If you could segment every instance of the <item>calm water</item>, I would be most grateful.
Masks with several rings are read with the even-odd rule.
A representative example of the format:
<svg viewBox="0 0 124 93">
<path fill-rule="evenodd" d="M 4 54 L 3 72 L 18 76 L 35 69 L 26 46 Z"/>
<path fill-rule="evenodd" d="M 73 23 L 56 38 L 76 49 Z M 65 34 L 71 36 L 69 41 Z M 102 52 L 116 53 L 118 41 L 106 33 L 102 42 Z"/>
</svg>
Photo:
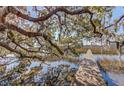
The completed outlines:
<svg viewBox="0 0 124 93">
<path fill-rule="evenodd" d="M 58 67 L 58 65 L 63 65 L 61 64 L 68 65 L 72 68 L 78 68 L 80 66 L 78 64 L 72 63 L 64 60 L 60 60 L 60 61 L 46 62 L 43 64 L 42 63 L 43 69 L 41 70 L 45 73 L 47 73 L 49 67 Z M 30 67 L 34 67 L 40 65 L 40 62 L 37 62 L 33 61 L 31 65 L 30 66 Z"/>
<path fill-rule="evenodd" d="M 115 73 L 111 72 L 106 72 L 106 73 L 103 71 L 101 71 L 102 74 L 104 79 L 107 81 L 108 85 L 124 85 L 124 74 Z M 42 64 L 43 68 L 42 71 L 45 73 L 47 73 L 49 67 L 57 67 L 57 66 L 62 64 L 67 65 L 68 65 L 72 68 L 78 68 L 79 66 L 79 65 L 74 63 L 63 60 L 59 60 L 61 61 L 46 62 Z M 6 71 L 12 70 L 11 69 L 19 64 L 19 63 L 18 59 L 14 58 L 0 58 L 0 64 L 8 64 L 6 69 Z M 106 58 L 112 60 L 119 60 L 119 56 L 115 55 L 94 55 L 94 60 L 98 60 L 99 58 L 103 59 Z M 30 71 L 30 68 L 37 66 L 38 66 L 42 63 L 37 61 L 32 61 L 30 66 L 28 67 L 28 71 L 26 72 Z M 80 59 L 83 59 L 84 54 L 82 54 L 81 56 L 80 54 Z M 124 62 L 124 55 L 122 55 L 121 57 L 121 61 L 122 59 Z M 10 64 L 9 63 L 13 62 L 14 63 Z"/>
</svg>

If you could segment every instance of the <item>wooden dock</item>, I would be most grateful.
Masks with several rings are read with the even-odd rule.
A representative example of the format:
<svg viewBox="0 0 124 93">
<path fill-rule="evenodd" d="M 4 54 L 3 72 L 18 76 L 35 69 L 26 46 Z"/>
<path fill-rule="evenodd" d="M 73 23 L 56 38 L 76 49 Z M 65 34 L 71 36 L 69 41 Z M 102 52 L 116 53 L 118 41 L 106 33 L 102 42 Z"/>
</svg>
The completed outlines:
<svg viewBox="0 0 124 93">
<path fill-rule="evenodd" d="M 81 62 L 77 72 L 76 71 L 76 75 L 75 76 L 78 83 L 77 85 L 92 86 L 105 86 L 106 84 L 103 78 L 101 73 L 100 72 L 99 68 L 97 64 L 98 63 L 94 61 L 93 56 L 91 50 L 88 50 L 85 56 L 85 57 L 82 62 Z"/>
</svg>

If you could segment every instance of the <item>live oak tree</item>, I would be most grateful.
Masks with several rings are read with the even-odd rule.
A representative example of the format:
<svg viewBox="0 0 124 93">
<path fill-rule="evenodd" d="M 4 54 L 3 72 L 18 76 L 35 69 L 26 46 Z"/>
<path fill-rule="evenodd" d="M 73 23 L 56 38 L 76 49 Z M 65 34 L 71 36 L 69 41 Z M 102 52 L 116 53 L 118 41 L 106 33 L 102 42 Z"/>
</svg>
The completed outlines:
<svg viewBox="0 0 124 93">
<path fill-rule="evenodd" d="M 78 42 L 82 42 L 81 39 L 86 36 L 95 37 L 102 37 L 103 34 L 108 34 L 110 30 L 111 31 L 116 31 L 120 28 L 118 27 L 124 26 L 123 21 L 124 15 L 123 15 L 119 18 L 115 20 L 111 23 L 112 13 L 112 12 L 115 7 L 97 7 L 91 6 L 93 7 L 73 6 L 48 6 L 40 7 L 34 6 L 30 7 L 20 6 L 15 7 L 11 6 L 6 6 L 2 7 L 1 5 L 0 10 L 0 56 L 3 56 L 9 53 L 13 53 L 18 57 L 23 57 L 36 59 L 43 60 L 47 60 L 48 57 L 54 56 L 59 58 L 64 57 L 65 50 L 72 46 L 75 47 L 77 46 Z"/>
</svg>

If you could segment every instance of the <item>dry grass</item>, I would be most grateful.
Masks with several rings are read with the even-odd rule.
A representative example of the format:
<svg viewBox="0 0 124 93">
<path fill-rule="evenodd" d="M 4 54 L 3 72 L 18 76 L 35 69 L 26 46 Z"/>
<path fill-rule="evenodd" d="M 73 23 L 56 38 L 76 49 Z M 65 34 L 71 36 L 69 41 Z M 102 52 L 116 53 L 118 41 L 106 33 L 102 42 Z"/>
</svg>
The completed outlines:
<svg viewBox="0 0 124 93">
<path fill-rule="evenodd" d="M 49 55 L 51 56 L 46 56 L 48 57 L 44 58 L 44 61 L 47 61 L 45 60 L 50 61 L 54 61 L 61 60 L 61 58 L 54 55 Z"/>
<path fill-rule="evenodd" d="M 76 48 L 75 47 L 75 52 L 80 53 L 87 53 L 85 52 L 89 49 L 92 49 L 90 50 L 94 53 L 92 54 L 102 54 L 100 53 L 105 54 L 111 54 L 115 55 L 118 54 L 117 51 L 117 49 L 115 48 L 102 49 L 104 48 L 101 49 L 101 47 L 94 47 L 96 46 L 92 47 L 86 46 L 88 47 Z"/>
<path fill-rule="evenodd" d="M 68 56 L 55 57 L 57 56 L 50 56 L 45 59 L 50 62 L 61 60 L 65 60 L 73 63 L 77 63 L 78 64 L 81 60 L 77 57 L 75 57 L 67 55 Z"/>
<path fill-rule="evenodd" d="M 124 73 L 124 61 L 115 60 L 103 59 L 104 60 L 100 60 L 99 63 L 100 67 L 106 71 L 110 71 L 120 73 L 118 72 L 123 73 Z"/>
</svg>

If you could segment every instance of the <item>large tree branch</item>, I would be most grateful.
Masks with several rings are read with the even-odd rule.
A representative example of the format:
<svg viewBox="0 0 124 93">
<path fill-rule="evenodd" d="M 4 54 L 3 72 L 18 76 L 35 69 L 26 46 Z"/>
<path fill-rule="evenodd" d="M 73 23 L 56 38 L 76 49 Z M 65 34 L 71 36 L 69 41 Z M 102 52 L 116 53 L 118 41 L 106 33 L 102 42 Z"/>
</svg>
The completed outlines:
<svg viewBox="0 0 124 93">
<path fill-rule="evenodd" d="M 20 55 L 22 55 L 22 53 L 14 49 L 9 46 L 8 45 L 8 44 L 0 42 L 0 46 L 7 49 L 8 50 L 12 52 L 16 53 Z"/>
<path fill-rule="evenodd" d="M 15 40 L 15 38 L 12 38 L 12 37 L 8 36 L 8 38 L 11 40 L 12 43 L 14 43 L 18 47 L 26 51 L 26 52 L 28 52 L 28 53 L 38 53 L 39 52 L 39 53 L 44 53 L 44 54 L 51 54 L 47 52 L 45 52 L 38 49 L 37 51 L 36 50 L 30 50 L 29 49 L 22 46 L 18 43 Z M 58 57 L 59 57 L 57 54 L 53 53 L 55 55 Z M 40 47 L 40 49 L 42 48 Z M 12 33 L 13 34 L 13 33 Z M 37 39 L 38 39 L 38 38 Z M 39 41 L 39 40 L 38 40 Z M 43 49 L 42 49 L 43 50 Z"/>
<path fill-rule="evenodd" d="M 4 31 L 5 29 L 11 29 L 13 31 L 19 32 L 21 34 L 30 37 L 42 36 L 44 38 L 44 40 L 48 41 L 51 45 L 52 46 L 57 49 L 57 51 L 62 55 L 64 54 L 63 51 L 57 45 L 53 43 L 49 37 L 49 36 L 47 36 L 47 34 L 44 33 L 38 33 L 38 32 L 28 32 L 23 29 L 12 24 L 7 23 L 4 25 L 4 27 L 2 27 L 2 30 L 3 30 L 3 28 L 4 28 Z M 3 25 L 2 26 L 3 26 Z"/>
<path fill-rule="evenodd" d="M 43 16 L 36 18 L 34 18 L 30 16 L 23 13 L 22 13 L 15 8 L 11 6 L 5 7 L 7 8 L 6 11 L 8 11 L 4 13 L 3 18 L 3 23 L 5 18 L 9 13 L 15 14 L 17 16 L 30 21 L 35 22 L 43 21 L 47 20 L 52 16 L 55 14 L 56 16 L 57 14 L 57 12 L 63 12 L 70 15 L 74 15 L 86 13 L 90 15 L 90 22 L 93 27 L 93 32 L 97 34 L 98 34 L 100 33 L 96 32 L 96 28 L 95 23 L 94 25 L 92 18 L 93 20 L 93 13 L 87 9 L 85 8 L 80 9 L 72 11 L 69 10 L 64 7 L 58 7 L 55 9 L 50 11 L 48 8 L 48 7 L 44 7 L 46 8 L 47 8 L 47 9 L 49 12 L 49 13 Z"/>
<path fill-rule="evenodd" d="M 21 53 L 22 52 L 12 48 L 5 43 L 1 43 L 0 41 L 0 46 L 7 49 L 8 50 L 15 53 L 20 55 L 20 57 L 27 58 L 31 58 L 36 59 L 43 60 L 45 59 L 41 56 L 35 55 L 24 55 Z"/>
<path fill-rule="evenodd" d="M 97 32 L 96 30 L 96 26 L 93 21 L 93 13 L 91 13 L 90 16 L 90 22 L 93 28 L 93 33 L 96 34 L 97 37 L 102 37 L 102 33 L 101 32 Z"/>
<path fill-rule="evenodd" d="M 13 43 L 20 48 L 26 51 L 27 52 L 34 52 L 35 53 L 39 51 L 36 51 L 30 50 L 22 46 L 14 40 L 16 39 L 14 38 L 12 39 L 9 35 L 8 37 L 11 41 Z"/>
<path fill-rule="evenodd" d="M 10 13 L 15 14 L 17 16 L 30 21 L 35 22 L 44 21 L 48 19 L 52 16 L 58 12 L 63 12 L 67 14 L 74 15 L 78 14 L 87 13 L 91 14 L 91 12 L 87 9 L 82 9 L 71 11 L 63 7 L 58 7 L 50 12 L 44 16 L 38 17 L 39 18 L 34 18 L 28 15 L 22 13 L 15 8 L 11 6 L 6 7 L 6 10 L 9 10 L 5 13 L 4 13 L 2 22 L 3 21 L 4 23 L 4 18 Z"/>
<path fill-rule="evenodd" d="M 105 27 L 103 28 L 106 29 L 107 29 L 118 24 L 124 17 L 124 15 L 122 15 L 116 22 L 109 25 Z"/>
</svg>

